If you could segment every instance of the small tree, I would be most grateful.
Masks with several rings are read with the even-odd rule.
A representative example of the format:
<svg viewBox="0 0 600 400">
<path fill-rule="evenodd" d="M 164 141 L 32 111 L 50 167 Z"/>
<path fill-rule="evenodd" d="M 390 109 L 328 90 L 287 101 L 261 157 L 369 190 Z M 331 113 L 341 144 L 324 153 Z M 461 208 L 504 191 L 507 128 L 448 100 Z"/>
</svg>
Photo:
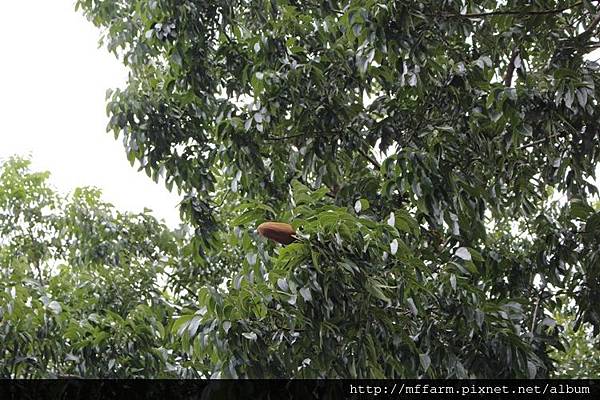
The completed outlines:
<svg viewBox="0 0 600 400">
<path fill-rule="evenodd" d="M 179 286 L 165 275 L 186 259 L 180 255 L 178 235 L 170 231 L 148 213 L 134 214 L 117 212 L 112 205 L 101 201 L 99 191 L 91 188 L 78 189 L 68 198 L 61 197 L 47 183 L 49 173 L 31 173 L 28 160 L 13 158 L 0 165 L 0 326 L 0 378 L 45 378 L 66 375 L 89 377 L 161 377 L 198 376 L 185 366 L 185 356 L 172 350 L 170 328 L 179 309 L 174 303 L 185 304 L 186 296 L 173 295 L 173 289 Z"/>
</svg>

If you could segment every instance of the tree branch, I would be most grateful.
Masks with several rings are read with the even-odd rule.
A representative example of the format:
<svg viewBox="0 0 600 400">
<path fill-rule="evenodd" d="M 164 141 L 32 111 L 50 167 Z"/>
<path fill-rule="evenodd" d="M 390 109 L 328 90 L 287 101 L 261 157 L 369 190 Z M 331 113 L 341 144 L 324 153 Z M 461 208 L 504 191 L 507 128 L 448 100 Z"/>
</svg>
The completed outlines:
<svg viewBox="0 0 600 400">
<path fill-rule="evenodd" d="M 229 188 L 224 195 L 220 203 L 221 204 L 216 205 L 217 208 L 220 208 L 224 203 L 226 199 L 230 193 L 231 192 L 231 188 Z"/>
<path fill-rule="evenodd" d="M 539 10 L 533 10 L 529 11 L 525 10 L 502 10 L 478 13 L 471 13 L 461 14 L 449 13 L 431 14 L 428 16 L 447 18 L 468 18 L 466 19 L 475 18 L 481 18 L 493 16 L 509 15 L 522 16 L 549 15 L 553 14 L 557 14 L 565 11 L 579 6 L 583 4 L 583 0 L 578 2 L 572 5 L 557 9 Z"/>
<path fill-rule="evenodd" d="M 294 328 L 290 328 L 279 326 L 276 324 L 273 325 L 279 330 L 285 330 L 291 332 L 303 332 L 307 330 L 302 328 L 298 329 Z"/>
<path fill-rule="evenodd" d="M 576 37 L 579 38 L 584 38 L 593 34 L 593 32 L 596 27 L 600 22 L 600 12 L 598 12 L 590 24 L 581 34 Z"/>
<path fill-rule="evenodd" d="M 518 148 L 520 150 L 530 147 L 547 142 L 548 141 L 551 139 L 555 138 L 560 135 L 557 133 L 552 135 L 551 135 L 535 141 L 523 145 Z"/>
<path fill-rule="evenodd" d="M 381 166 L 374 158 L 370 156 L 366 153 L 360 148 L 357 148 L 357 151 L 366 159 L 377 169 L 380 169 L 381 167 Z"/>
<path fill-rule="evenodd" d="M 531 340 L 533 340 L 535 328 L 536 328 L 537 316 L 540 303 L 544 297 L 543 295 L 545 288 L 546 290 L 547 282 L 544 282 L 543 286 L 540 288 L 538 296 L 535 305 L 534 311 L 532 317 L 531 331 L 530 329 L 531 335 Z"/>
<path fill-rule="evenodd" d="M 532 318 L 532 324 L 530 330 L 532 336 L 530 337 L 533 339 L 535 327 L 536 327 L 536 320 L 539 306 L 541 298 L 539 296 L 536 301 L 534 310 Z"/>
<path fill-rule="evenodd" d="M 190 296 L 194 297 L 197 301 L 199 300 L 199 296 L 188 286 L 180 282 L 174 274 L 169 273 L 165 271 L 161 271 L 171 279 L 176 279 L 175 285 L 177 285 L 186 290 Z"/>
<path fill-rule="evenodd" d="M 505 87 L 510 87 L 512 83 L 512 80 L 515 68 L 515 64 L 514 63 L 519 53 L 518 45 L 517 47 L 516 45 L 512 52 L 504 79 L 504 83 Z"/>
<path fill-rule="evenodd" d="M 264 140 L 271 141 L 277 141 L 290 139 L 304 136 L 307 134 L 305 133 L 301 133 L 297 134 L 286 136 L 277 137 L 269 136 L 265 138 L 264 139 Z"/>
</svg>

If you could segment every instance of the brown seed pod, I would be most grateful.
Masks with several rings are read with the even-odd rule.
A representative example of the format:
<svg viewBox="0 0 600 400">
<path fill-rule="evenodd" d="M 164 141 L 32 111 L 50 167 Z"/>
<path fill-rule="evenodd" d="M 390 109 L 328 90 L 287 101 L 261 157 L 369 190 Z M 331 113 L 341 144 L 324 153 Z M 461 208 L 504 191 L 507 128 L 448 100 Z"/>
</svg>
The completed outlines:
<svg viewBox="0 0 600 400">
<path fill-rule="evenodd" d="M 296 241 L 295 231 L 291 225 L 286 223 L 276 222 L 266 222 L 259 225 L 257 229 L 260 235 L 284 245 L 286 245 Z"/>
</svg>

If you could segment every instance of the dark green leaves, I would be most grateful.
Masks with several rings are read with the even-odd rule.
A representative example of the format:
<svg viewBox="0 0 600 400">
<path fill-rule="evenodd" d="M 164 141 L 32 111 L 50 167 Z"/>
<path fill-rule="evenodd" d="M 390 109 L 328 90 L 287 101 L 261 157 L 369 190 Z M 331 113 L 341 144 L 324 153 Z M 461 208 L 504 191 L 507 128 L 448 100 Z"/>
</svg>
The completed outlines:
<svg viewBox="0 0 600 400">
<path fill-rule="evenodd" d="M 162 169 L 168 186 L 186 193 L 180 209 L 196 233 L 182 249 L 186 261 L 176 267 L 181 288 L 217 287 L 227 280 L 227 291 L 213 290 L 199 302 L 208 309 L 195 340 L 185 335 L 177 342 L 182 351 L 195 350 L 194 366 L 205 371 L 231 376 L 368 377 L 386 376 L 479 377 L 541 377 L 553 368 L 545 346 L 550 340 L 537 320 L 557 309 L 554 294 L 565 291 L 577 305 L 578 322 L 594 325 L 599 333 L 596 216 L 590 200 L 597 192 L 593 179 L 599 159 L 597 105 L 600 68 L 587 56 L 595 46 L 594 5 L 589 2 L 560 3 L 542 1 L 534 7 L 514 2 L 415 1 L 401 2 L 257 2 L 112 0 L 103 2 L 81 0 L 76 4 L 105 32 L 109 49 L 122 53 L 131 73 L 127 89 L 114 92 L 109 103 L 110 129 L 124 140 L 129 159 L 155 178 Z M 290 221 L 301 241 L 278 248 L 256 237 L 255 227 L 266 220 Z M 531 306 L 518 310 L 504 303 L 533 305 L 539 302 L 536 312 Z M 304 363 L 307 354 L 328 354 Z M 231 320 L 227 331 L 214 329 Z"/>
</svg>

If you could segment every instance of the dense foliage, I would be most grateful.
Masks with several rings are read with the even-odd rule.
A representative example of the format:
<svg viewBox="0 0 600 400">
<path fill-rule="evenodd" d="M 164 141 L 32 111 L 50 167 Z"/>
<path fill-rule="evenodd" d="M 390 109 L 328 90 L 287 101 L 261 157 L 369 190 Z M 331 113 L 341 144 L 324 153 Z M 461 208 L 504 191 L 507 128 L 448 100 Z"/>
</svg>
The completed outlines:
<svg viewBox="0 0 600 400">
<path fill-rule="evenodd" d="M 276 291 L 265 282 L 252 281 L 255 275 L 237 276 L 228 295 L 205 288 L 175 271 L 187 270 L 190 260 L 187 235 L 180 229 L 172 232 L 146 212 L 142 214 L 121 213 L 100 199 L 100 191 L 90 188 L 78 189 L 69 197 L 61 197 L 48 184 L 49 173 L 31 173 L 28 160 L 13 158 L 0 165 L 0 214 L 1 242 L 0 317 L 3 348 L 0 354 L 0 377 L 195 377 L 210 373 L 216 363 L 223 366 L 219 352 L 210 360 L 198 360 L 207 348 L 199 339 L 189 342 L 199 331 L 205 313 L 222 313 L 230 319 L 222 323 L 223 330 L 238 339 L 247 357 L 259 357 L 260 347 L 244 348 L 246 340 L 258 340 L 258 331 L 289 330 L 295 358 L 303 361 L 302 376 L 310 376 L 311 354 L 320 338 L 308 330 L 293 327 L 327 316 L 326 329 L 343 329 L 356 340 L 353 349 L 358 355 L 364 347 L 369 353 L 376 351 L 368 337 L 360 338 L 368 328 L 359 325 L 384 316 L 379 306 L 390 304 L 389 291 L 377 276 L 376 256 L 387 236 L 398 237 L 396 227 L 409 234 L 419 229 L 415 221 L 405 214 L 397 214 L 385 224 L 378 224 L 368 219 L 359 219 L 343 210 L 326 207 L 327 212 L 314 219 L 311 209 L 322 201 L 325 191 L 313 193 L 297 183 L 294 188 L 298 216 L 305 211 L 304 235 L 338 234 L 337 240 L 351 240 L 351 234 L 357 227 L 369 231 L 362 244 L 367 249 L 360 259 L 349 257 L 340 262 L 340 250 L 334 245 L 296 243 L 281 251 L 268 276 Z M 546 317 L 542 324 L 553 329 L 563 324 L 566 328 L 559 339 L 568 349 L 553 350 L 557 376 L 593 377 L 598 375 L 598 351 L 588 329 L 573 331 L 572 310 L 565 305 L 557 314 L 556 320 Z M 521 306 L 507 302 L 500 305 L 487 301 L 478 293 L 480 303 L 474 319 L 483 325 L 486 319 L 513 329 L 497 316 Z M 465 280 L 451 273 L 438 293 L 447 292 L 459 300 L 450 303 L 466 312 L 471 302 Z M 408 310 L 401 311 L 398 319 L 405 327 L 415 326 L 412 312 L 418 316 L 422 295 L 412 289 Z M 328 290 L 332 297 L 355 301 L 362 308 L 349 319 L 347 314 L 334 311 L 336 304 L 325 298 Z M 277 305 L 271 316 L 251 325 L 243 318 L 246 313 L 265 314 L 264 295 Z M 419 268 L 420 262 L 409 258 L 406 247 L 399 242 L 396 251 L 405 263 Z M 288 363 L 289 349 L 281 347 L 270 350 L 280 364 Z M 308 306 L 316 301 L 325 301 L 321 316 Z M 193 314 L 190 309 L 200 300 L 209 306 Z M 336 267 L 349 272 L 342 284 L 335 282 L 340 276 Z M 415 280 L 418 273 L 404 276 L 409 283 L 421 288 Z M 300 264 L 307 262 L 319 267 L 315 272 Z M 287 271 L 295 267 L 297 272 L 292 280 L 287 277 Z M 340 221 L 338 227 L 331 229 L 332 218 Z M 253 265 L 258 262 L 250 254 L 246 261 Z M 407 334 L 391 325 L 403 339 Z M 364 200 L 360 203 L 361 213 L 368 205 Z M 361 289 L 347 292 L 349 284 Z M 418 362 L 428 363 L 432 360 L 424 356 Z M 453 333 L 449 331 L 444 334 L 453 341 Z M 365 273 L 359 269 L 359 265 L 370 269 Z M 452 324 L 463 324 L 459 317 Z M 357 368 L 353 359 L 351 369 Z"/>
<path fill-rule="evenodd" d="M 47 184 L 48 173 L 31 173 L 28 160 L 14 158 L 0 165 L 0 340 L 0 377 L 16 377 L 39 378 L 69 375 L 92 377 L 155 377 L 198 376 L 185 366 L 185 358 L 169 349 L 170 335 L 169 326 L 186 298 L 184 291 L 173 292 L 177 287 L 166 274 L 187 259 L 179 250 L 186 247 L 179 242 L 184 235 L 171 232 L 151 215 L 121 213 L 100 199 L 98 190 L 91 188 L 78 189 L 68 198 L 61 197 Z"/>
<path fill-rule="evenodd" d="M 197 374 L 228 377 L 542 377 L 553 373 L 552 353 L 565 348 L 562 324 L 597 337 L 600 332 L 600 211 L 589 202 L 599 193 L 592 179 L 600 156 L 598 108 L 600 66 L 586 57 L 599 44 L 600 7 L 596 1 L 537 0 L 533 1 L 306 1 L 78 0 L 77 5 L 103 32 L 103 42 L 131 69 L 128 86 L 108 94 L 109 129 L 122 138 L 130 161 L 185 194 L 180 210 L 196 231 L 176 245 L 187 261 L 166 268 L 184 295 L 185 308 L 175 312 L 163 303 L 162 326 L 172 317 L 170 348 Z M 269 218 L 293 223 L 302 239 L 287 247 L 277 247 L 258 237 L 253 228 Z M 573 323 L 552 318 L 567 305 L 574 318 Z M 151 299 L 153 292 L 136 293 L 136 300 Z"/>
<path fill-rule="evenodd" d="M 556 369 L 554 373 L 554 377 L 567 378 L 598 378 L 600 375 L 600 339 L 598 336 L 592 337 L 590 330 L 582 329 L 574 330 L 574 316 L 565 305 L 565 308 L 556 314 L 556 322 L 564 327 L 564 331 L 561 334 L 561 342 L 565 344 L 565 351 L 554 350 L 550 355 L 555 361 Z"/>
</svg>

